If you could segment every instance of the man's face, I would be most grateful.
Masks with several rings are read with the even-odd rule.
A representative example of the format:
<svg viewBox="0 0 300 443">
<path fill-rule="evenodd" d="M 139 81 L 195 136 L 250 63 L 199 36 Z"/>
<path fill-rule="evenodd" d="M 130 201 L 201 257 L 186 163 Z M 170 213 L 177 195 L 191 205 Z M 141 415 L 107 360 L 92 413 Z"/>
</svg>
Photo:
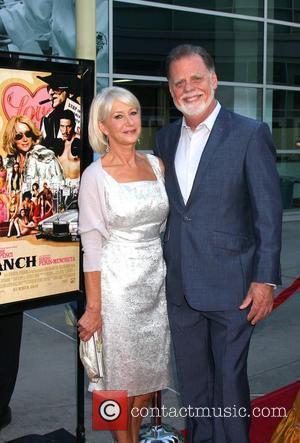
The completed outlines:
<svg viewBox="0 0 300 443">
<path fill-rule="evenodd" d="M 69 140 L 71 139 L 74 133 L 71 120 L 67 119 L 60 119 L 60 130 L 64 141 Z"/>
<path fill-rule="evenodd" d="M 49 85 L 47 89 L 52 101 L 52 107 L 55 108 L 60 104 L 65 102 L 68 96 L 68 92 L 66 90 L 58 88 L 59 87 L 53 87 Z"/>
<path fill-rule="evenodd" d="M 214 97 L 214 92 L 217 87 L 217 78 L 216 74 L 208 69 L 200 56 L 196 54 L 184 57 L 172 62 L 170 68 L 169 88 L 176 108 L 182 112 L 184 116 L 188 117 L 203 116 L 209 115 L 210 106 L 212 105 Z"/>
</svg>

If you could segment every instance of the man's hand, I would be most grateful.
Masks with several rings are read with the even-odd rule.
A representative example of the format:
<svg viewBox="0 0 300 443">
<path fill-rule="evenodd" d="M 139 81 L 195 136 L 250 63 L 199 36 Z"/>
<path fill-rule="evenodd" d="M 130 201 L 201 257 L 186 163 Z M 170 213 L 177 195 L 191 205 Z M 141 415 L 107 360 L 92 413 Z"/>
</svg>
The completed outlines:
<svg viewBox="0 0 300 443">
<path fill-rule="evenodd" d="M 250 286 L 249 290 L 239 309 L 244 309 L 248 307 L 252 303 L 251 309 L 246 319 L 251 322 L 252 325 L 254 325 L 259 321 L 263 319 L 271 313 L 273 305 L 273 286 L 263 283 L 257 283 L 253 282 Z"/>
</svg>

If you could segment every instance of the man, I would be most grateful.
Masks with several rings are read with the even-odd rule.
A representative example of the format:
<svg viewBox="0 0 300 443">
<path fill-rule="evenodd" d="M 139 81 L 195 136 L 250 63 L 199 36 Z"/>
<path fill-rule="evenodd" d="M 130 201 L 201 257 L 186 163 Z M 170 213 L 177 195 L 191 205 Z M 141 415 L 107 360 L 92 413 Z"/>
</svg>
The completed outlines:
<svg viewBox="0 0 300 443">
<path fill-rule="evenodd" d="M 38 76 L 36 77 L 48 84 L 47 88 L 49 95 L 49 99 L 52 103 L 53 110 L 47 115 L 42 118 L 41 123 L 41 129 L 43 137 L 43 144 L 52 150 L 57 138 L 61 138 L 61 135 L 59 131 L 60 120 L 60 116 L 65 107 L 67 98 L 76 101 L 78 94 L 79 96 L 80 82 L 79 78 L 75 76 L 71 77 L 69 74 L 59 73 L 52 73 L 46 76 Z"/>
<path fill-rule="evenodd" d="M 17 314 L 4 315 L 0 315 L 0 335 L 1 349 L 0 378 L 0 431 L 10 423 L 12 418 L 9 405 L 14 389 L 18 371 L 22 330 L 23 314 L 21 313 L 15 313 Z"/>
<path fill-rule="evenodd" d="M 280 283 L 279 261 L 281 244 L 281 196 L 275 161 L 275 150 L 267 125 L 231 112 L 220 106 L 214 97 L 217 81 L 213 60 L 204 48 L 187 45 L 182 45 L 172 50 L 167 59 L 167 73 L 170 91 L 175 105 L 183 114 L 183 118 L 163 128 L 157 135 L 155 153 L 162 158 L 166 168 L 165 179 L 170 205 L 170 213 L 164 239 L 164 250 L 167 267 L 167 291 L 169 318 L 174 345 L 180 391 L 184 406 L 194 408 L 210 408 L 210 412 L 193 409 L 187 423 L 189 443 L 248 443 L 249 407 L 249 389 L 247 377 L 247 354 L 254 325 L 272 311 L 274 285 Z"/>
<path fill-rule="evenodd" d="M 80 176 L 80 159 L 78 153 L 79 140 L 78 136 L 75 131 L 75 118 L 74 113 L 70 110 L 65 110 L 60 114 L 59 127 L 60 131 L 63 142 L 63 147 L 62 152 L 58 153 L 58 158 L 62 167 L 64 171 L 64 176 L 67 181 L 78 180 Z"/>
</svg>

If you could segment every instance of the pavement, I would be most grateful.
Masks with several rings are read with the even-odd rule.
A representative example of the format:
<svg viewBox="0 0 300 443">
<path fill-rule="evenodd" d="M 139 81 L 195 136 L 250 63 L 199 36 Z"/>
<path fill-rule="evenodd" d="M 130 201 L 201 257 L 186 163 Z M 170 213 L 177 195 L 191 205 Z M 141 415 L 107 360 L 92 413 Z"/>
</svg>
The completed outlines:
<svg viewBox="0 0 300 443">
<path fill-rule="evenodd" d="M 12 423 L 0 432 L 0 443 L 4 443 L 31 434 L 45 434 L 63 428 L 71 434 L 76 435 L 76 334 L 74 328 L 66 325 L 64 317 L 64 305 L 57 305 L 24 312 L 24 322 L 19 373 L 11 404 L 13 416 Z M 251 343 L 248 362 L 248 373 L 250 382 L 251 396 L 253 398 L 287 385 L 299 379 L 300 371 L 300 350 L 299 346 L 300 326 L 299 318 L 300 306 L 300 290 L 272 313 L 270 317 L 256 327 Z M 300 274 L 300 225 L 298 221 L 284 223 L 283 229 L 282 271 L 283 285 L 277 289 L 277 294 L 291 284 Z M 87 443 L 107 443 L 112 441 L 110 433 L 106 431 L 92 431 L 91 426 L 91 394 L 85 390 L 85 426 Z M 174 360 L 172 366 L 173 377 L 169 387 L 162 394 L 162 403 L 168 407 L 180 407 L 180 400 L 177 388 Z M 179 418 L 169 418 L 162 420 L 179 429 L 184 428 L 184 420 Z"/>
</svg>

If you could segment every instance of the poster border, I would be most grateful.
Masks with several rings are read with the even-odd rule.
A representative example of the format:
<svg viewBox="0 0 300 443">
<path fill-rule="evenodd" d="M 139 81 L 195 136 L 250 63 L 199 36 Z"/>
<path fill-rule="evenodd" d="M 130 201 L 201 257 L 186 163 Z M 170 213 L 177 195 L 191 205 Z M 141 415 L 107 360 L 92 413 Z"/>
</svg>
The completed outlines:
<svg viewBox="0 0 300 443">
<path fill-rule="evenodd" d="M 80 149 L 81 147 L 80 178 L 85 168 L 93 161 L 93 152 L 88 141 L 88 118 L 89 108 L 94 95 L 95 75 L 95 63 L 93 60 L 81 59 L 74 59 L 62 57 L 53 57 L 13 52 L 0 51 L 0 68 L 5 69 L 10 69 L 27 71 L 64 73 L 81 76 L 80 88 L 81 106 Z M 79 273 L 79 289 L 74 291 L 70 291 L 53 294 L 7 303 L 0 304 L 0 316 L 31 309 L 65 303 L 73 300 L 82 302 L 84 298 L 84 285 L 82 265 L 82 249 L 80 246 Z"/>
</svg>

